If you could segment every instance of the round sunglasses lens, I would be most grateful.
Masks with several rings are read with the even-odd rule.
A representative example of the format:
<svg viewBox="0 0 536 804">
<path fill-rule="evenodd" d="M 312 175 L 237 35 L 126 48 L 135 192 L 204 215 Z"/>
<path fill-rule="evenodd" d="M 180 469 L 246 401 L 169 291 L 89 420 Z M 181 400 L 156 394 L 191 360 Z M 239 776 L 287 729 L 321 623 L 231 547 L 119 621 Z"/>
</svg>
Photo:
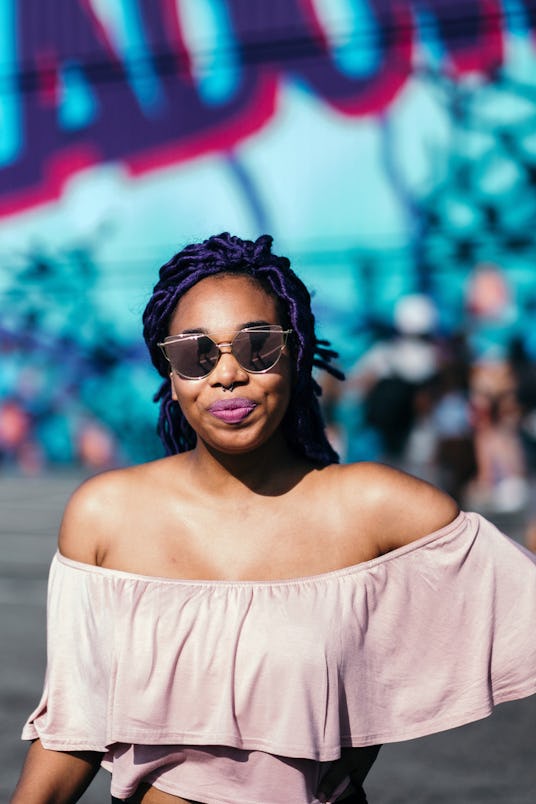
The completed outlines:
<svg viewBox="0 0 536 804">
<path fill-rule="evenodd" d="M 201 378 L 209 374 L 217 363 L 219 356 L 219 350 L 215 343 L 207 336 L 193 336 L 166 344 L 167 355 L 174 371 L 181 376 L 193 379 Z"/>
<path fill-rule="evenodd" d="M 279 330 L 251 330 L 238 333 L 233 341 L 232 349 L 237 361 L 249 372 L 263 372 L 273 367 L 277 362 L 281 354 L 284 344 L 283 333 Z"/>
</svg>

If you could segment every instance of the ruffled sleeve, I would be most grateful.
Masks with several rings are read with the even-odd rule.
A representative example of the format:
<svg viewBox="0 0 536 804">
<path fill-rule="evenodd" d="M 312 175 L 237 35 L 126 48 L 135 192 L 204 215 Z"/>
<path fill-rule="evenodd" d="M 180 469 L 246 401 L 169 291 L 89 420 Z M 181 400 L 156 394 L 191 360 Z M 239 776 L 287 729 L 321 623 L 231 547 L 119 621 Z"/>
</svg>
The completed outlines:
<svg viewBox="0 0 536 804">
<path fill-rule="evenodd" d="M 45 748 L 59 750 L 81 750 L 104 751 L 107 743 L 107 726 L 115 676 L 114 653 L 114 613 L 116 609 L 114 589 L 89 573 L 67 571 L 68 567 L 60 562 L 57 554 L 50 567 L 47 607 L 47 668 L 41 700 L 23 728 L 22 739 L 40 738 Z"/>
<path fill-rule="evenodd" d="M 273 582 L 187 581 L 146 577 L 77 563 L 56 555 L 51 568 L 48 609 L 48 666 L 43 697 L 24 728 L 23 739 L 40 738 L 47 749 L 104 751 L 114 743 L 154 745 L 218 745 L 326 761 L 339 757 L 341 746 L 358 746 L 409 739 L 461 725 L 488 715 L 495 704 L 536 693 L 536 557 L 509 539 L 479 515 L 462 513 L 447 527 L 372 561 L 316 576 Z"/>
<path fill-rule="evenodd" d="M 340 737 L 343 744 L 358 745 L 411 739 L 462 725 L 489 716 L 496 704 L 529 696 L 536 691 L 536 556 L 498 531 L 496 527 L 479 515 L 462 513 L 452 525 L 435 534 L 387 555 L 384 563 L 375 563 L 368 580 L 368 618 L 363 651 L 354 642 L 345 679 L 345 689 L 350 691 L 347 724 Z"/>
</svg>

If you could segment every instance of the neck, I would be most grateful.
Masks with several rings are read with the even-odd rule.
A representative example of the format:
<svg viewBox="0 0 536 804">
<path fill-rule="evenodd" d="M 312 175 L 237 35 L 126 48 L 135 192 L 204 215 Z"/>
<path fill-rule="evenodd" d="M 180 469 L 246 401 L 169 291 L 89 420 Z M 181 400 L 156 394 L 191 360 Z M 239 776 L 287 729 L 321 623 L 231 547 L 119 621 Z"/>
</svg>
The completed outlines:
<svg viewBox="0 0 536 804">
<path fill-rule="evenodd" d="M 311 468 L 311 464 L 291 450 L 279 431 L 268 441 L 251 452 L 232 454 L 219 452 L 200 440 L 195 448 L 189 453 L 191 470 L 195 477 L 199 488 L 206 488 L 211 495 L 228 494 L 231 490 L 236 493 L 240 490 L 269 495 L 283 493 L 288 489 Z"/>
</svg>

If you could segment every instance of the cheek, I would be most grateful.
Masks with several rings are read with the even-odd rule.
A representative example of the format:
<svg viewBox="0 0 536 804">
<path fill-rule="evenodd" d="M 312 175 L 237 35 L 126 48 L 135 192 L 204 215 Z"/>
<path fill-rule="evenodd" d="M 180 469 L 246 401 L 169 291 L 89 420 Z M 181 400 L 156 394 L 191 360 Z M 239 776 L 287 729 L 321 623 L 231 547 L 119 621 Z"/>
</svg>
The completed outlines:
<svg viewBox="0 0 536 804">
<path fill-rule="evenodd" d="M 186 406 L 196 395 L 195 382 L 190 383 L 189 381 L 182 380 L 174 374 L 170 374 L 171 393 L 172 399 L 181 405 L 181 407 Z"/>
<path fill-rule="evenodd" d="M 283 407 L 286 411 L 290 400 L 292 389 L 293 378 L 290 370 L 282 373 L 270 388 L 266 390 L 266 395 L 267 399 L 272 401 L 272 406 L 274 409 Z"/>
</svg>

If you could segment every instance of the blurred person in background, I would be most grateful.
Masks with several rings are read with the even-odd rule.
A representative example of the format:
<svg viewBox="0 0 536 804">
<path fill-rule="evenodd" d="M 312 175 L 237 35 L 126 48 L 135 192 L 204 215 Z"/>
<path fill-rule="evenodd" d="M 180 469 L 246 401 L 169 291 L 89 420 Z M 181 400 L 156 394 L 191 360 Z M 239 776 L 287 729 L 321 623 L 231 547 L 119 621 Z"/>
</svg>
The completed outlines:
<svg viewBox="0 0 536 804">
<path fill-rule="evenodd" d="M 469 333 L 471 360 L 469 383 L 471 418 L 474 434 L 476 469 L 475 476 L 467 490 L 469 504 L 483 510 L 502 512 L 522 511 L 528 500 L 527 468 L 520 434 L 521 410 L 518 393 L 518 376 L 508 353 L 510 334 L 517 323 L 517 314 L 512 291 L 503 270 L 495 264 L 483 263 L 476 266 L 469 279 L 466 303 L 469 316 Z"/>
<path fill-rule="evenodd" d="M 457 726 L 488 715 L 494 704 L 536 693 L 536 559 L 479 515 L 461 513 L 452 498 L 427 483 L 387 466 L 367 462 L 342 465 L 326 437 L 312 366 L 341 377 L 331 362 L 336 354 L 316 338 L 309 293 L 285 259 L 272 253 L 269 235 L 252 242 L 225 233 L 183 248 L 164 265 L 144 314 L 144 335 L 154 364 L 161 376 L 159 432 L 168 454 L 164 459 L 100 474 L 80 486 L 67 506 L 50 575 L 48 614 L 48 664 L 43 696 L 22 732 L 31 745 L 12 804 L 77 802 L 100 765 L 110 772 L 112 800 L 151 804 L 248 804 L 366 803 L 363 782 L 383 742 L 403 741 Z"/>
<path fill-rule="evenodd" d="M 112 467 L 118 463 L 114 441 L 110 432 L 99 422 L 87 418 L 82 420 L 79 424 L 77 435 L 77 453 L 83 465 L 96 471 L 100 471 Z"/>
<path fill-rule="evenodd" d="M 435 435 L 430 423 L 432 403 L 432 391 L 439 367 L 439 353 L 435 335 L 437 324 L 437 311 L 432 301 L 423 294 L 410 294 L 401 298 L 396 304 L 394 311 L 394 332 L 392 337 L 380 340 L 370 348 L 351 371 L 348 386 L 349 393 L 356 389 L 362 400 L 365 424 L 376 430 L 380 440 L 379 459 L 393 466 L 407 469 L 417 475 L 425 474 L 429 479 L 435 450 Z"/>
<path fill-rule="evenodd" d="M 474 435 L 476 474 L 468 489 L 469 500 L 474 507 L 501 512 L 517 511 L 523 508 L 528 498 L 527 474 L 524 454 L 520 436 L 521 410 L 518 399 L 517 379 L 510 363 L 505 360 L 489 359 L 475 362 L 470 371 L 470 397 L 471 419 Z"/>
<path fill-rule="evenodd" d="M 325 372 L 317 379 L 322 391 L 320 399 L 321 408 L 323 419 L 325 423 L 326 433 L 329 442 L 333 448 L 339 455 L 340 459 L 344 461 L 348 452 L 348 437 L 345 426 L 339 415 L 339 408 L 342 397 L 341 383 L 332 375 Z"/>
<path fill-rule="evenodd" d="M 528 496 L 527 500 L 525 542 L 531 550 L 536 551 L 536 362 L 531 355 L 525 340 L 521 337 L 516 337 L 511 342 L 509 352 L 510 363 L 516 379 L 517 393 L 517 400 L 519 408 L 519 435 L 523 449 L 525 466 L 528 478 Z"/>
<path fill-rule="evenodd" d="M 460 505 L 464 503 L 467 485 L 475 476 L 477 469 L 469 397 L 469 373 L 470 369 L 465 338 L 457 334 L 446 340 L 442 347 L 441 365 L 437 380 L 437 387 L 432 414 L 432 421 L 436 436 L 436 450 L 434 458 L 437 469 L 437 481 L 439 486 L 453 497 Z"/>
<path fill-rule="evenodd" d="M 31 416 L 17 399 L 6 399 L 0 406 L 0 464 L 9 470 L 18 469 L 29 475 L 38 473 L 42 467 L 43 461 L 41 451 L 33 436 L 33 424 Z"/>
</svg>

